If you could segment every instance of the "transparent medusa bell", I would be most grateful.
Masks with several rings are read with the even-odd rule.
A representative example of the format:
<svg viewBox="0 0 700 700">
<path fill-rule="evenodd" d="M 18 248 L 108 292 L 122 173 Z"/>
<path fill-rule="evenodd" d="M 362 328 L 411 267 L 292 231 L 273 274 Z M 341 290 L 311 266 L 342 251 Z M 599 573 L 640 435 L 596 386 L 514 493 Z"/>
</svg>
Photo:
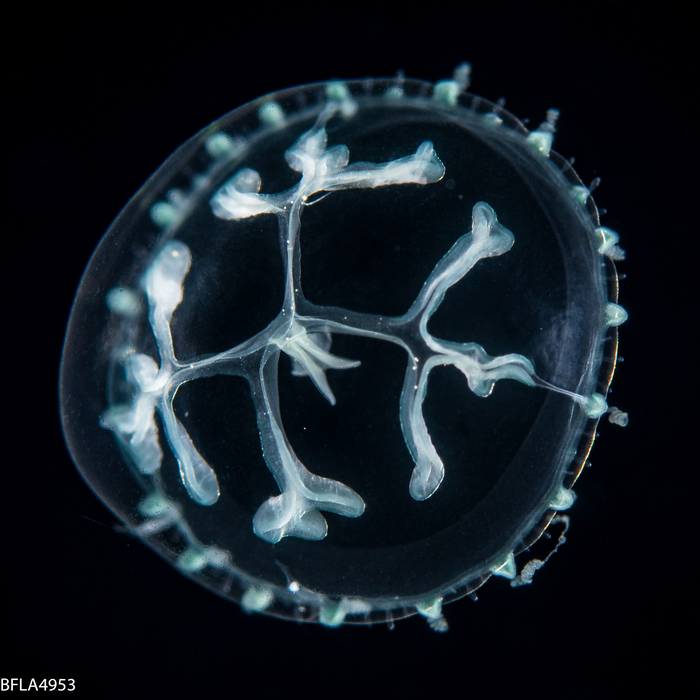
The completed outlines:
<svg viewBox="0 0 700 700">
<path fill-rule="evenodd" d="M 618 326 L 627 316 L 617 302 L 615 259 L 623 256 L 615 233 L 600 226 L 595 204 L 569 163 L 551 150 L 557 112 L 531 133 L 503 107 L 466 93 L 470 68 L 464 63 L 450 80 L 436 84 L 395 78 L 318 84 L 281 91 L 236 109 L 193 137 L 170 157 L 125 207 L 100 242 L 81 281 L 68 327 L 61 372 L 61 404 L 65 437 L 79 470 L 99 498 L 144 542 L 192 579 L 248 610 L 328 625 L 390 621 L 419 612 L 438 630 L 446 629 L 441 605 L 475 590 L 494 574 L 526 583 L 534 570 L 525 557 L 520 575 L 514 557 L 534 543 L 558 512 L 573 503 L 572 487 L 588 455 L 614 367 Z M 626 416 L 614 409 L 610 419 L 623 424 Z"/>
</svg>

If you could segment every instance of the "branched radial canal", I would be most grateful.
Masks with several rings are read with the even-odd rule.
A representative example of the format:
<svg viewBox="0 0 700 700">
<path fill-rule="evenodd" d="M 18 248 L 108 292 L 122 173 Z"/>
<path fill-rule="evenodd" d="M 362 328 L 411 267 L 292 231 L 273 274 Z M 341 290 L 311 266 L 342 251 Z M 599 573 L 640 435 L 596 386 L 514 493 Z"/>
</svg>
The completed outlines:
<svg viewBox="0 0 700 700">
<path fill-rule="evenodd" d="M 185 363 L 175 357 L 170 328 L 171 317 L 182 299 L 192 256 L 186 245 L 177 239 L 165 244 L 145 274 L 144 285 L 148 301 L 150 324 L 158 347 L 160 367 L 150 355 L 132 352 L 125 360 L 125 372 L 133 394 L 130 404 L 111 407 L 102 417 L 102 424 L 114 432 L 142 473 L 153 474 L 160 468 L 163 456 L 154 413 L 159 412 L 167 441 L 179 464 L 180 475 L 190 497 L 203 506 L 213 505 L 221 495 L 215 471 L 202 457 L 174 411 L 173 400 L 179 387 L 188 381 L 219 374 L 243 376 L 250 383 L 265 460 L 281 491 L 262 504 L 253 518 L 253 529 L 260 538 L 273 543 L 289 536 L 318 541 L 327 535 L 327 524 L 322 511 L 358 518 L 366 508 L 363 499 L 347 485 L 311 473 L 296 455 L 286 435 L 280 414 L 278 379 L 279 356 L 282 351 L 291 358 L 293 375 L 308 377 L 332 406 L 337 402 L 327 379 L 327 370 L 349 370 L 361 363 L 331 353 L 332 334 L 350 334 L 395 343 L 407 352 L 407 365 L 399 410 L 403 437 L 415 464 L 410 481 L 410 496 L 419 501 L 432 497 L 444 478 L 444 465 L 432 441 L 422 411 L 431 369 L 441 365 L 452 365 L 463 374 L 472 392 L 481 397 L 489 396 L 497 380 L 510 379 L 566 394 L 583 406 L 591 417 L 602 414 L 607 408 L 601 396 L 585 397 L 551 385 L 536 376 L 532 363 L 519 353 L 492 357 L 477 343 L 457 343 L 432 337 L 427 324 L 450 288 L 458 282 L 482 259 L 505 254 L 513 246 L 514 235 L 499 223 L 495 212 L 485 201 L 473 206 L 471 227 L 436 265 L 413 304 L 402 317 L 381 317 L 333 307 L 313 306 L 304 299 L 299 271 L 301 216 L 308 199 L 338 190 L 371 188 L 409 184 L 426 185 L 440 181 L 446 171 L 430 142 L 422 142 L 414 154 L 386 163 L 349 163 L 349 150 L 344 144 L 328 148 L 325 125 L 334 112 L 332 105 L 322 112 L 313 128 L 301 136 L 285 154 L 288 165 L 302 176 L 294 188 L 278 194 L 261 194 L 261 176 L 250 168 L 241 169 L 211 198 L 211 211 L 220 219 L 235 220 L 268 214 L 277 215 L 284 260 L 285 292 L 282 311 L 268 327 L 237 347 L 202 360 Z"/>
</svg>

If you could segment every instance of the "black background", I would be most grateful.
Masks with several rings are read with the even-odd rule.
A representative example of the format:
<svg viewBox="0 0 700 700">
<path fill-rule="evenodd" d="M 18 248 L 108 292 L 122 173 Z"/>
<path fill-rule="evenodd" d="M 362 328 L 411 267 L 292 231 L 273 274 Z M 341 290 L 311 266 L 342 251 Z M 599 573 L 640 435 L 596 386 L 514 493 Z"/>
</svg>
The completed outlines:
<svg viewBox="0 0 700 700">
<path fill-rule="evenodd" d="M 7 65 L 6 113 L 12 118 L 6 167 L 9 219 L 4 234 L 5 365 L 2 596 L 3 635 L 13 651 L 0 657 L 1 677 L 72 678 L 88 697 L 120 697 L 127 693 L 277 694 L 315 692 L 506 694 L 524 698 L 633 698 L 639 688 L 685 698 L 691 673 L 685 636 L 692 608 L 682 592 L 695 556 L 680 519 L 692 509 L 690 441 L 680 426 L 696 381 L 682 335 L 695 314 L 682 258 L 692 259 L 696 129 L 688 97 L 695 90 L 688 16 L 669 8 L 650 10 L 628 2 L 590 2 L 565 11 L 562 3 L 476 10 L 427 5 L 420 9 L 346 6 L 277 11 L 259 5 L 241 15 L 235 4 L 168 11 L 148 17 L 116 5 L 92 15 L 71 10 L 26 17 L 14 27 L 18 47 Z M 336 78 L 405 75 L 433 81 L 446 78 L 463 59 L 474 65 L 471 91 L 492 100 L 505 96 L 508 110 L 536 126 L 550 106 L 562 110 L 554 149 L 570 158 L 584 181 L 603 178 L 595 197 L 605 225 L 618 231 L 628 256 L 617 268 L 622 275 L 620 302 L 631 316 L 621 330 L 621 357 L 610 401 L 631 414 L 625 429 L 602 422 L 590 462 L 578 484 L 568 541 L 528 587 L 511 590 L 504 579 L 492 581 L 479 591 L 477 603 L 466 599 L 445 608 L 451 632 L 439 636 L 417 616 L 388 627 L 328 629 L 248 615 L 184 578 L 137 541 L 113 529 L 114 517 L 96 500 L 75 469 L 62 441 L 57 406 L 57 379 L 63 335 L 75 290 L 95 244 L 126 201 L 179 144 L 222 114 L 265 93 L 297 84 Z"/>
</svg>

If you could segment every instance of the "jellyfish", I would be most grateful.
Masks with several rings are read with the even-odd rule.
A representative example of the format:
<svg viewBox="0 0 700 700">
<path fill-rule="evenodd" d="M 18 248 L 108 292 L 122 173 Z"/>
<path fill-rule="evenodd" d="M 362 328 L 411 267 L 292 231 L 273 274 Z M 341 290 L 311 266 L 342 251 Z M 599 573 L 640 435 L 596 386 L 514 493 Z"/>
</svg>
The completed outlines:
<svg viewBox="0 0 700 700">
<path fill-rule="evenodd" d="M 531 132 L 502 106 L 468 93 L 470 66 L 463 63 L 450 79 L 434 84 L 403 78 L 327 82 L 284 90 L 235 109 L 194 136 L 168 159 L 118 215 L 93 254 L 76 296 L 63 350 L 60 390 L 64 433 L 72 456 L 88 485 L 130 531 L 187 576 L 250 611 L 329 626 L 390 622 L 418 612 L 439 632 L 447 629 L 443 605 L 473 592 L 493 575 L 528 584 L 542 560 L 516 559 L 575 501 L 572 487 L 585 463 L 601 416 L 623 425 L 627 415 L 605 402 L 617 354 L 617 328 L 627 316 L 617 301 L 616 259 L 624 257 L 616 232 L 601 226 L 590 189 L 552 148 L 559 112 L 550 110 L 541 126 Z"/>
</svg>

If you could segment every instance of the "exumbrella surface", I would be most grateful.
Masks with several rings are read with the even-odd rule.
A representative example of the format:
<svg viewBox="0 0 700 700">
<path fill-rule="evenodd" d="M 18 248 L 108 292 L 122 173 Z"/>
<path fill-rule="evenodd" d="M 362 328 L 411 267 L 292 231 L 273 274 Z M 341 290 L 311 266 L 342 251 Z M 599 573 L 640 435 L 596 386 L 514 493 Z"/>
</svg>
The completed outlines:
<svg viewBox="0 0 700 700">
<path fill-rule="evenodd" d="M 627 316 L 617 303 L 617 278 L 613 261 L 623 255 L 614 232 L 600 226 L 594 202 L 569 163 L 551 150 L 557 111 L 532 133 L 500 106 L 465 92 L 470 70 L 463 64 L 452 79 L 435 85 L 402 78 L 316 84 L 275 93 L 235 110 L 200 132 L 172 155 L 121 212 L 98 246 L 80 284 L 68 328 L 61 373 L 62 424 L 72 456 L 90 487 L 129 529 L 185 574 L 247 610 L 325 624 L 385 622 L 419 612 L 438 630 L 447 629 L 441 606 L 478 588 L 493 574 L 526 583 L 535 567 L 525 559 L 519 576 L 514 556 L 536 541 L 557 512 L 573 504 L 573 485 L 588 455 L 616 360 L 617 327 Z M 611 420 L 624 424 L 625 414 L 611 408 Z"/>
</svg>

